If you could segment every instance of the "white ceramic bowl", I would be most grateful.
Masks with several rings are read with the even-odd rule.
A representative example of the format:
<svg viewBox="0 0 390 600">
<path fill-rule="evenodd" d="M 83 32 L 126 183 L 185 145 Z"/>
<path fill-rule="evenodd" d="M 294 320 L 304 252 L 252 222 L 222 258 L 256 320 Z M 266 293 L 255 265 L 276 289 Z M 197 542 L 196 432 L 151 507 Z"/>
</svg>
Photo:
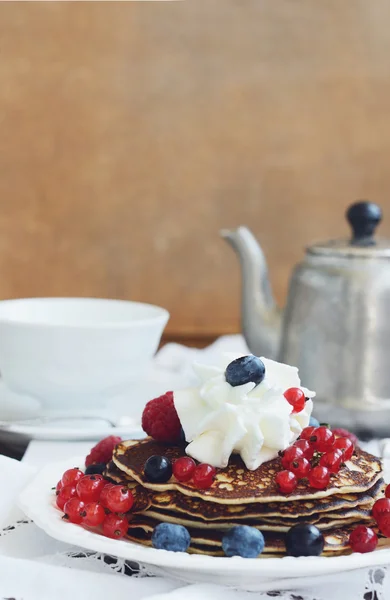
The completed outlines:
<svg viewBox="0 0 390 600">
<path fill-rule="evenodd" d="M 93 408 L 105 404 L 107 400 L 125 393 L 133 383 L 141 378 L 157 348 L 164 328 L 170 316 L 165 309 L 152 305 L 127 301 L 89 298 L 29 298 L 0 301 L 0 370 L 4 383 L 14 392 L 31 396 L 39 400 L 46 408 Z"/>
</svg>

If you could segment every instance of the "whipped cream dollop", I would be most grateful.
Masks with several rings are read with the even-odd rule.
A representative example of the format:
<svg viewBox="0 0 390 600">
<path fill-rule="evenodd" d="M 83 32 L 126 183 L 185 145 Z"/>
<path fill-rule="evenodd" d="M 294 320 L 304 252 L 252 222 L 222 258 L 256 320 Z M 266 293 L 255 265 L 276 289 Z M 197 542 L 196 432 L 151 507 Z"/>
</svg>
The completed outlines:
<svg viewBox="0 0 390 600">
<path fill-rule="evenodd" d="M 249 470 L 255 470 L 263 463 L 277 457 L 279 451 L 284 450 L 296 440 L 303 429 L 308 425 L 313 406 L 312 399 L 316 394 L 301 386 L 297 368 L 262 357 L 259 357 L 265 366 L 265 377 L 258 386 L 252 382 L 233 387 L 226 381 L 225 372 L 227 365 L 241 355 L 223 354 L 219 365 L 212 366 L 195 363 L 193 368 L 200 381 L 199 386 L 174 392 L 174 403 L 188 443 L 186 450 L 187 454 L 197 460 L 221 468 L 226 467 L 232 454 L 239 454 Z M 284 396 L 284 392 L 291 387 L 299 387 L 308 399 L 302 412 L 292 414 L 293 408 Z"/>
</svg>

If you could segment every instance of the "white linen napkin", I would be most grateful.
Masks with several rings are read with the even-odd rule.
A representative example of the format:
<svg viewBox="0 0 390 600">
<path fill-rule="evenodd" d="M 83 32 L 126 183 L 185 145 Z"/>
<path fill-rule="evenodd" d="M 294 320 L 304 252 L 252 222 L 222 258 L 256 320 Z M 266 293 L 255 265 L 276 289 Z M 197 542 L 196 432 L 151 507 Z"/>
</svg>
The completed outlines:
<svg viewBox="0 0 390 600">
<path fill-rule="evenodd" d="M 16 499 L 20 491 L 34 475 L 35 469 L 28 465 L 0 456 L 0 600 L 68 600 L 72 598 L 83 600 L 95 600 L 145 598 L 149 600 L 270 600 L 274 598 L 281 600 L 388 600 L 390 596 L 390 576 L 387 568 L 365 569 L 349 573 L 282 584 L 289 590 L 278 591 L 278 581 L 274 586 L 264 583 L 263 592 L 244 592 L 206 583 L 188 584 L 163 577 L 127 576 L 132 567 L 122 560 L 87 551 L 52 539 L 27 519 L 16 506 Z M 156 364 L 161 368 L 176 374 L 189 383 L 193 380 L 190 365 L 194 358 L 212 362 L 214 356 L 222 350 L 246 353 L 246 346 L 241 336 L 226 336 L 205 350 L 185 348 L 175 344 L 166 345 L 156 357 Z M 374 442 L 369 445 L 372 452 L 378 451 L 378 444 Z M 71 443 L 69 447 L 70 454 L 74 454 Z"/>
</svg>

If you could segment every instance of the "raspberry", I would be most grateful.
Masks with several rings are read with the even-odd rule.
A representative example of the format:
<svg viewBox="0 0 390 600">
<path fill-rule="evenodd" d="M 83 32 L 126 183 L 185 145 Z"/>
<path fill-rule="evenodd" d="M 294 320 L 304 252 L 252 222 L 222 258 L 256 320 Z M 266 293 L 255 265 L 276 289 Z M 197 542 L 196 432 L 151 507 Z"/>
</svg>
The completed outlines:
<svg viewBox="0 0 390 600">
<path fill-rule="evenodd" d="M 350 439 L 350 440 L 354 445 L 358 445 L 358 439 L 355 434 L 345 429 L 341 428 L 333 428 L 332 430 L 335 436 L 338 437 L 344 437 Z"/>
<path fill-rule="evenodd" d="M 123 440 L 117 436 L 108 436 L 96 444 L 91 450 L 89 454 L 86 458 L 85 465 L 87 467 L 93 464 L 102 463 L 107 464 L 112 458 L 113 451 L 116 445 L 120 443 Z"/>
<path fill-rule="evenodd" d="M 172 391 L 168 391 L 163 395 L 148 402 L 144 409 L 142 417 L 142 427 L 145 432 L 157 441 L 169 443 L 174 443 L 179 441 L 181 436 L 181 425 L 174 404 Z"/>
</svg>

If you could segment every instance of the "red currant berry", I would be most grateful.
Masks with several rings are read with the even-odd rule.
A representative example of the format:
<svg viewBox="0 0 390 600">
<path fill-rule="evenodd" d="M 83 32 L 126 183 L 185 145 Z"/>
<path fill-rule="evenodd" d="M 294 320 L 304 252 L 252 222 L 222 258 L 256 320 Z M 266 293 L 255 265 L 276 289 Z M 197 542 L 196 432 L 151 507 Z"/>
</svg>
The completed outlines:
<svg viewBox="0 0 390 600">
<path fill-rule="evenodd" d="M 329 483 L 330 479 L 330 472 L 326 467 L 318 465 L 311 470 L 309 474 L 309 483 L 311 487 L 318 489 L 322 489 L 326 488 Z"/>
<path fill-rule="evenodd" d="M 108 492 L 111 488 L 115 487 L 115 484 L 111 483 L 106 483 L 106 484 L 102 490 L 100 496 L 99 501 L 101 505 L 105 508 L 107 508 L 107 498 Z"/>
<path fill-rule="evenodd" d="M 79 480 L 83 477 L 84 477 L 84 473 L 79 469 L 75 467 L 75 468 L 68 469 L 68 470 L 64 472 L 61 479 L 63 486 L 72 485 L 76 485 Z"/>
<path fill-rule="evenodd" d="M 298 479 L 307 477 L 310 470 L 311 470 L 311 466 L 309 461 L 304 457 L 302 457 L 295 460 L 290 463 L 290 470 L 295 474 Z"/>
<path fill-rule="evenodd" d="M 88 503 L 81 512 L 82 519 L 82 523 L 90 527 L 96 527 L 102 524 L 106 516 L 105 511 L 102 505 L 97 503 Z"/>
<path fill-rule="evenodd" d="M 124 513 L 129 511 L 132 507 L 134 503 L 134 497 L 131 491 L 126 487 L 116 485 L 108 490 L 106 497 L 106 502 L 107 508 L 113 512 L 118 513 Z"/>
<path fill-rule="evenodd" d="M 333 432 L 325 426 L 317 427 L 313 434 L 310 438 L 310 443 L 313 445 L 314 449 L 320 452 L 326 452 L 332 450 L 335 439 Z"/>
<path fill-rule="evenodd" d="M 57 496 L 63 487 L 62 481 L 60 479 L 57 484 L 55 490 L 56 488 L 56 495 L 57 493 Z"/>
<path fill-rule="evenodd" d="M 82 518 L 81 514 L 85 506 L 83 501 L 76 497 L 72 497 L 65 503 L 64 507 L 65 519 L 70 521 L 70 522 L 78 524 L 82 522 Z"/>
<path fill-rule="evenodd" d="M 124 517 L 119 517 L 111 512 L 105 519 L 103 522 L 103 534 L 108 537 L 116 539 L 121 539 L 126 535 L 128 528 L 128 520 Z"/>
<path fill-rule="evenodd" d="M 189 481 L 192 477 L 196 468 L 196 463 L 192 458 L 188 457 L 182 457 L 175 461 L 173 465 L 173 474 L 179 482 L 185 482 Z"/>
<path fill-rule="evenodd" d="M 301 433 L 300 435 L 300 439 L 310 440 L 311 437 L 314 433 L 317 428 L 318 427 L 313 426 L 309 426 L 305 428 L 304 428 Z"/>
<path fill-rule="evenodd" d="M 321 456 L 319 463 L 319 465 L 325 467 L 332 473 L 338 473 L 341 467 L 344 457 L 342 451 L 338 449 L 326 453 Z"/>
<path fill-rule="evenodd" d="M 376 547 L 378 543 L 378 539 L 376 533 L 370 528 L 363 525 L 359 525 L 352 531 L 349 538 L 349 542 L 351 549 L 355 552 L 363 553 L 372 552 Z"/>
<path fill-rule="evenodd" d="M 283 468 L 288 470 L 292 461 L 296 460 L 299 458 L 305 457 L 302 449 L 296 446 L 290 446 L 285 450 L 283 451 L 281 461 Z"/>
<path fill-rule="evenodd" d="M 56 503 L 58 507 L 62 510 L 63 510 L 65 503 L 73 497 L 77 496 L 76 487 L 72 485 L 69 486 L 66 486 L 61 489 L 57 497 L 56 498 Z"/>
<path fill-rule="evenodd" d="M 378 522 L 378 521 L 382 516 L 384 514 L 390 513 L 390 499 L 388 498 L 381 498 L 374 503 L 372 510 L 372 514 L 374 519 Z"/>
<path fill-rule="evenodd" d="M 390 537 L 390 513 L 383 513 L 378 519 L 378 526 L 382 534 L 386 537 Z"/>
<path fill-rule="evenodd" d="M 343 462 L 350 460 L 353 454 L 354 450 L 354 445 L 350 439 L 345 437 L 341 437 L 336 439 L 333 445 L 333 449 L 338 449 L 342 451 L 343 453 Z"/>
<path fill-rule="evenodd" d="M 293 409 L 292 413 L 299 413 L 304 409 L 305 405 L 305 395 L 303 391 L 299 388 L 294 387 L 286 390 L 284 396 L 290 405 L 292 405 Z"/>
<path fill-rule="evenodd" d="M 216 474 L 216 470 L 213 466 L 203 463 L 197 466 L 194 471 L 193 478 L 193 482 L 195 486 L 199 489 L 205 489 L 210 488 L 214 480 Z"/>
<path fill-rule="evenodd" d="M 314 448 L 312 447 L 307 439 L 300 439 L 295 442 L 293 446 L 301 449 L 303 453 L 303 456 L 309 460 L 313 457 L 314 452 Z"/>
<path fill-rule="evenodd" d="M 102 489 L 105 487 L 106 483 L 102 476 L 97 474 L 98 475 L 88 475 L 79 480 L 76 487 L 79 498 L 85 502 L 95 502 L 99 500 Z"/>
<path fill-rule="evenodd" d="M 288 494 L 295 490 L 297 483 L 297 479 L 296 475 L 292 472 L 287 470 L 284 470 L 277 473 L 275 480 L 279 488 L 282 493 Z"/>
<path fill-rule="evenodd" d="M 386 498 L 390 498 L 390 484 L 388 485 L 387 486 L 385 490 L 385 494 Z"/>
</svg>

